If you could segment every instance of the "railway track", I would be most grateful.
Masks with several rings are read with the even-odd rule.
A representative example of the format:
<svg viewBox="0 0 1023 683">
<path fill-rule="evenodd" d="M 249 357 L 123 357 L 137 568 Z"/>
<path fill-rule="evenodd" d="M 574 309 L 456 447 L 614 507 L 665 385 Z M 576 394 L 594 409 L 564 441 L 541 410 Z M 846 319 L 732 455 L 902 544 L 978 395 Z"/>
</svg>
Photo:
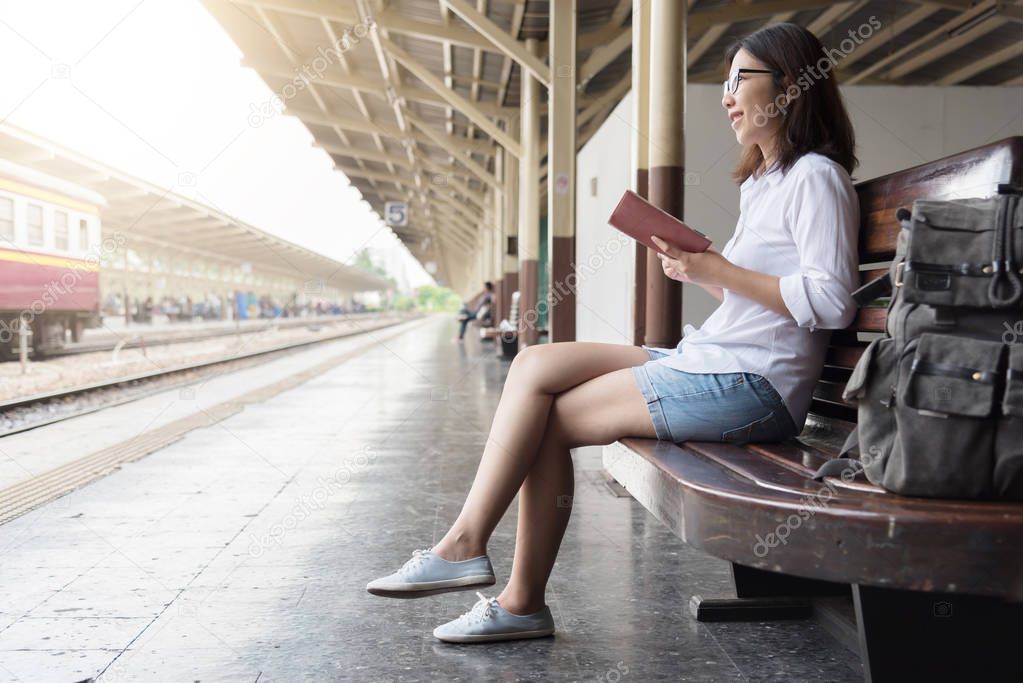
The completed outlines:
<svg viewBox="0 0 1023 683">
<path fill-rule="evenodd" d="M 209 328 L 199 332 L 190 333 L 185 329 L 170 327 L 159 329 L 147 329 L 141 326 L 124 329 L 117 339 L 89 342 L 73 343 L 59 349 L 47 351 L 44 357 L 48 359 L 123 349 L 144 348 L 170 345 L 179 343 L 198 342 L 221 337 L 254 334 L 273 329 L 285 329 L 329 325 L 340 321 L 365 319 L 373 314 L 343 314 L 338 315 L 298 318 L 277 318 L 238 327 Z M 16 362 L 17 358 L 15 354 L 1 362 Z M 189 323 L 181 323 L 182 328 Z"/>
<path fill-rule="evenodd" d="M 192 430 L 209 426 L 239 412 L 248 404 L 261 402 L 316 377 L 366 351 L 366 347 L 360 347 L 330 357 L 280 380 L 205 408 L 193 414 L 170 422 L 66 463 L 0 490 L 0 525 L 111 473 L 125 464 L 137 460 L 178 440 Z M 0 416 L 5 411 L 35 405 L 41 401 L 58 400 L 128 382 L 150 382 L 159 377 L 171 377 L 177 373 L 202 372 L 171 384 L 148 385 L 143 391 L 69 414 L 60 416 L 7 432 L 0 436 L 6 436 L 142 398 L 179 386 L 240 369 L 239 363 L 256 365 L 284 354 L 345 337 L 396 326 L 425 316 L 394 315 L 375 327 L 347 330 L 320 338 L 251 351 L 216 360 L 181 366 L 130 378 L 118 378 L 104 384 L 98 384 L 0 403 Z M 384 339 L 407 332 L 401 329 L 384 333 Z"/>
<path fill-rule="evenodd" d="M 360 326 L 348 327 L 314 338 L 254 349 L 196 362 L 186 362 L 145 372 L 116 377 L 4 401 L 0 401 L 0 438 L 132 401 L 157 393 L 266 361 L 270 358 L 296 351 L 309 346 L 384 328 L 412 319 L 412 317 L 395 315 L 369 320 L 359 318 Z M 356 321 L 350 320 L 333 320 L 334 324 Z"/>
</svg>

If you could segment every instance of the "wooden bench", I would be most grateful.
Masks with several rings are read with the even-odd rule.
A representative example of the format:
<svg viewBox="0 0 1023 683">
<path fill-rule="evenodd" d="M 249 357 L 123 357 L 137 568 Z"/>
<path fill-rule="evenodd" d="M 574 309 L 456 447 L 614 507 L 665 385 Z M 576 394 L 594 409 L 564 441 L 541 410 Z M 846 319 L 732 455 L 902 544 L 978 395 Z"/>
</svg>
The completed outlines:
<svg viewBox="0 0 1023 683">
<path fill-rule="evenodd" d="M 520 291 L 515 291 L 511 293 L 509 315 L 507 319 L 516 331 L 512 333 L 503 333 L 499 327 L 487 328 L 480 331 L 481 338 L 496 340 L 500 342 L 496 348 L 496 354 L 507 360 L 513 359 L 518 349 L 518 332 Z"/>
<path fill-rule="evenodd" d="M 518 330 L 519 308 L 519 301 L 520 295 L 519 291 L 512 292 L 510 303 L 510 309 L 508 321 Z M 510 345 L 511 337 L 505 338 L 499 327 L 480 328 L 480 338 L 486 340 L 498 340 L 507 341 Z M 501 345 L 496 350 L 497 354 L 509 359 L 515 355 Z M 548 333 L 546 329 L 541 328 L 537 330 L 539 338 L 544 336 Z M 515 336 L 517 343 L 517 330 Z"/>
<path fill-rule="evenodd" d="M 694 597 L 691 609 L 698 620 L 757 620 L 815 616 L 844 644 L 860 653 L 866 680 L 935 680 L 1015 671 L 1015 679 L 1023 679 L 1023 653 L 1015 650 L 1023 629 L 1023 504 L 913 498 L 894 495 L 868 483 L 827 477 L 823 482 L 810 479 L 817 467 L 835 455 L 856 421 L 856 409 L 840 397 L 844 384 L 867 342 L 884 331 L 885 306 L 864 307 L 848 329 L 833 332 L 822 375 L 815 389 L 810 414 L 801 436 L 783 444 L 672 443 L 643 439 L 625 439 L 604 448 L 603 463 L 609 475 L 685 542 L 731 563 L 737 598 L 714 600 Z M 1023 137 L 1016 137 L 857 184 L 861 210 L 860 255 L 863 284 L 883 274 L 892 259 L 899 225 L 894 216 L 899 207 L 911 208 L 914 198 L 961 198 L 994 194 L 998 183 L 1023 184 Z"/>
</svg>

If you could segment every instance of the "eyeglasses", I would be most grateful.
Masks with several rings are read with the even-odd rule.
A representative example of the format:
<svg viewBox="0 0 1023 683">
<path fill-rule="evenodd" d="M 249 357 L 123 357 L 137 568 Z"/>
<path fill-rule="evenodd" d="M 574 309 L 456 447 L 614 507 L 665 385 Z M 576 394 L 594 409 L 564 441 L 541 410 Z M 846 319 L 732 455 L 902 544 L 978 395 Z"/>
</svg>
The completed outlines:
<svg viewBox="0 0 1023 683">
<path fill-rule="evenodd" d="M 766 73 L 773 74 L 777 72 L 773 70 L 750 69 L 740 68 L 735 71 L 729 78 L 723 82 L 723 96 L 732 93 L 734 94 L 737 90 L 742 74 L 747 73 Z"/>
</svg>

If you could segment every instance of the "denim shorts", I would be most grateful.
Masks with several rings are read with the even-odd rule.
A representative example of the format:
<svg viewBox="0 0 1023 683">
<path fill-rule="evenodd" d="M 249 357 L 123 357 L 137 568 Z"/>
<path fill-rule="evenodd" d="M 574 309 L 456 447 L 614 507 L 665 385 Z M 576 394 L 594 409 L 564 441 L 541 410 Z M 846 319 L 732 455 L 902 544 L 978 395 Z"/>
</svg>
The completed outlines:
<svg viewBox="0 0 1023 683">
<path fill-rule="evenodd" d="M 796 427 L 781 396 L 766 378 L 758 374 L 745 372 L 727 373 L 690 373 L 655 362 L 668 354 L 644 347 L 652 359 L 632 369 L 646 402 L 658 439 L 677 443 L 685 441 L 711 441 L 736 443 L 757 442 L 780 442 L 797 435 Z"/>
</svg>

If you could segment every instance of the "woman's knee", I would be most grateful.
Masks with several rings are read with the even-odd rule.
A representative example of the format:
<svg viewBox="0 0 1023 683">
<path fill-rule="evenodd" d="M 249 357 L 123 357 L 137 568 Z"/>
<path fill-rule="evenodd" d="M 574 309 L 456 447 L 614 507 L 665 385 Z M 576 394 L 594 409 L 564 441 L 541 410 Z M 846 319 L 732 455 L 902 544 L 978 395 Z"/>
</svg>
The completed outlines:
<svg viewBox="0 0 1023 683">
<path fill-rule="evenodd" d="M 509 376 L 513 373 L 517 376 L 518 381 L 528 381 L 538 386 L 542 386 L 544 378 L 549 378 L 553 372 L 557 369 L 556 356 L 563 351 L 563 344 L 570 344 L 574 342 L 567 342 L 560 344 L 538 344 L 525 347 L 516 354 L 509 369 Z"/>
<path fill-rule="evenodd" d="M 513 376 L 517 382 L 528 380 L 537 376 L 542 359 L 540 357 L 542 354 L 542 346 L 534 345 L 519 350 L 513 358 L 508 375 L 510 380 Z"/>
</svg>

